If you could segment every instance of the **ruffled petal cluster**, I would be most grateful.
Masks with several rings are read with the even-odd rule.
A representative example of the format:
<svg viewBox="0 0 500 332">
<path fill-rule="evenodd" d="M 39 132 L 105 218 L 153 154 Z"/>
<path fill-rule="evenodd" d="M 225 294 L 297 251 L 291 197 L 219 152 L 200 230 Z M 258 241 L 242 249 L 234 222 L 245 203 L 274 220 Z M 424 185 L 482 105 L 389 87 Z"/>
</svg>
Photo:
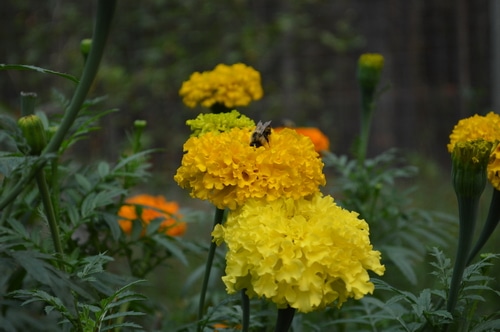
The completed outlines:
<svg viewBox="0 0 500 332">
<path fill-rule="evenodd" d="M 251 67 L 238 63 L 231 66 L 220 64 L 216 66 L 214 70 L 200 73 L 196 72 L 192 74 L 189 80 L 183 83 L 179 93 L 183 98 L 184 104 L 192 108 L 199 104 L 204 107 L 209 108 L 216 104 L 220 104 L 230 109 L 239 106 L 246 106 L 253 100 L 258 100 L 262 98 L 263 92 L 260 73 Z"/>
<path fill-rule="evenodd" d="M 253 120 L 241 114 L 236 110 L 233 110 L 228 113 L 217 113 L 199 114 L 196 119 L 187 120 L 186 123 L 190 127 L 192 132 L 191 136 L 200 136 L 208 132 L 224 132 L 234 128 L 254 127 L 255 123 Z"/>
<path fill-rule="evenodd" d="M 193 197 L 210 201 L 219 208 L 226 208 L 234 209 L 250 198 L 260 198 L 266 201 L 272 201 L 282 197 L 290 197 L 296 199 L 318 192 L 320 186 L 326 183 L 325 177 L 322 172 L 323 164 L 310 139 L 289 129 L 285 129 L 277 133 L 273 132 L 270 136 L 270 142 L 268 146 L 254 147 L 250 146 L 252 132 L 254 128 L 235 128 L 229 131 L 221 133 L 209 132 L 199 137 L 191 137 L 184 145 L 184 154 L 181 165 L 173 179 L 183 188 L 189 189 Z"/>
<path fill-rule="evenodd" d="M 290 129 L 293 129 L 298 133 L 310 138 L 314 145 L 316 151 L 320 153 L 322 151 L 328 151 L 330 147 L 330 142 L 328 138 L 320 129 L 313 127 L 294 127 Z M 275 128 L 276 133 L 284 128 Z"/>
<path fill-rule="evenodd" d="M 128 198 L 118 212 L 120 218 L 119 223 L 124 233 L 131 234 L 133 227 L 133 222 L 138 219 L 142 224 L 144 229 L 152 221 L 161 217 L 163 220 L 158 230 L 170 236 L 179 236 L 185 234 L 187 223 L 178 221 L 183 217 L 179 213 L 179 207 L 177 202 L 169 202 L 162 196 L 154 196 L 143 194 Z"/>
<path fill-rule="evenodd" d="M 339 307 L 349 298 L 361 299 L 365 294 L 373 292 L 374 286 L 370 281 L 368 269 L 382 276 L 386 268 L 380 263 L 381 253 L 373 250 L 369 237 L 369 228 L 367 223 L 359 218 L 357 213 L 345 210 L 336 205 L 331 197 L 317 193 L 311 197 L 298 199 L 284 198 L 265 203 L 260 200 L 249 200 L 242 207 L 230 212 L 226 225 L 217 225 L 212 234 L 217 245 L 225 241 L 228 248 L 226 259 L 226 275 L 222 278 L 230 294 L 245 288 L 249 296 L 264 297 L 277 304 L 278 308 L 292 307 L 302 312 L 309 312 L 335 303 Z"/>
<path fill-rule="evenodd" d="M 457 142 L 464 142 L 473 141 L 481 139 L 494 143 L 494 144 L 500 141 L 500 115 L 490 111 L 486 116 L 476 115 L 468 118 L 462 119 L 455 125 L 451 134 L 450 135 L 450 142 L 447 146 L 449 152 L 452 152 Z"/>
</svg>

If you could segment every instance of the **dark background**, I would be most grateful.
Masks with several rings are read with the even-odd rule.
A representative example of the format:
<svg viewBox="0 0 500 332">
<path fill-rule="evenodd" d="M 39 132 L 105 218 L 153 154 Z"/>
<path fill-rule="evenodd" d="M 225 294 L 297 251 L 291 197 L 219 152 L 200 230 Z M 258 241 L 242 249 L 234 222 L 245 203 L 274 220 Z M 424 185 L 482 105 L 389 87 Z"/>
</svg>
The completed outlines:
<svg viewBox="0 0 500 332">
<path fill-rule="evenodd" d="M 164 148 L 164 152 L 156 154 L 153 160 L 155 170 L 171 177 L 179 164 L 183 144 L 189 133 L 185 120 L 196 116 L 202 109 L 191 110 L 183 105 L 178 95 L 181 84 L 194 71 L 212 70 L 218 63 L 246 63 L 261 72 L 265 95 L 263 99 L 239 110 L 255 120 L 272 120 L 275 126 L 286 118 L 301 126 L 317 126 L 331 139 L 331 151 L 342 154 L 349 153 L 359 129 L 359 99 L 355 76 L 357 58 L 364 52 L 378 52 L 386 58 L 380 88 L 390 88 L 379 99 L 372 128 L 369 154 L 373 155 L 394 146 L 415 153 L 448 169 L 450 164 L 446 146 L 449 134 L 458 120 L 476 113 L 484 114 L 495 106 L 496 75 L 494 25 L 498 6 L 495 1 L 455 0 L 346 0 L 326 1 L 312 0 L 250 1 L 240 0 L 226 1 L 152 0 L 148 1 L 118 1 L 116 15 L 103 62 L 90 97 L 108 96 L 101 109 L 116 108 L 120 110 L 101 121 L 102 130 L 89 141 L 80 143 L 73 151 L 77 157 L 116 158 L 122 150 L 126 135 L 135 119 L 147 119 L 148 146 Z M 83 59 L 79 52 L 80 39 L 91 37 L 96 1 L 17 1 L 2 2 L 0 38 L 0 63 L 35 65 L 79 76 Z M 70 97 L 75 85 L 61 78 L 27 71 L 2 71 L 0 75 L 0 111 L 19 116 L 19 92 L 32 91 L 39 94 L 38 108 L 49 114 L 62 113 L 52 94 L 54 88 Z"/>
</svg>

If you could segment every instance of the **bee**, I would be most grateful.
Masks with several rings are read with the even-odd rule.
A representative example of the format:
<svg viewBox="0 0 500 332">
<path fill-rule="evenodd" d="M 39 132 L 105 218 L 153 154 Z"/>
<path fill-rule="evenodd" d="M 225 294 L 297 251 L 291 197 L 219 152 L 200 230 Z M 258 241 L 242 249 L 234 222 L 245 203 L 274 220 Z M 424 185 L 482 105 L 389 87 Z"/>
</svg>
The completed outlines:
<svg viewBox="0 0 500 332">
<path fill-rule="evenodd" d="M 254 132 L 253 132 L 251 137 L 250 146 L 257 147 L 266 146 L 269 142 L 269 138 L 271 134 L 271 121 L 266 121 L 268 122 L 263 123 L 259 121 Z"/>
</svg>

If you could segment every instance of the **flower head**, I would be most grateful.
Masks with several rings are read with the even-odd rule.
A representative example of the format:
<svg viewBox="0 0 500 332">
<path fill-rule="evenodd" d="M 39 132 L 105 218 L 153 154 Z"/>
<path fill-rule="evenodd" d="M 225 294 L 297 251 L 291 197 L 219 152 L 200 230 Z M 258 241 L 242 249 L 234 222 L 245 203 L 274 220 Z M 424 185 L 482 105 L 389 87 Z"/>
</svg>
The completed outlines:
<svg viewBox="0 0 500 332">
<path fill-rule="evenodd" d="M 294 127 L 290 129 L 293 129 L 298 133 L 305 136 L 310 138 L 314 145 L 317 152 L 325 151 L 329 151 L 330 142 L 328 138 L 322 131 L 317 128 L 313 127 Z M 275 128 L 275 131 L 278 132 L 284 128 Z"/>
<path fill-rule="evenodd" d="M 267 201 L 272 201 L 280 197 L 291 197 L 296 199 L 319 191 L 319 186 L 325 184 L 325 177 L 322 172 L 323 164 L 315 151 L 311 140 L 289 129 L 270 134 L 270 142 L 268 146 L 256 147 L 249 146 L 253 128 L 234 128 L 230 131 L 221 133 L 209 132 L 199 137 L 191 137 L 184 145 L 185 154 L 174 178 L 181 187 L 189 189 L 193 197 L 208 200 L 221 209 L 226 207 L 233 209 L 242 204 L 249 198 L 260 198 Z"/>
<path fill-rule="evenodd" d="M 317 193 L 311 197 L 297 199 L 285 198 L 266 203 L 256 200 L 250 200 L 240 208 L 230 212 L 226 225 L 217 225 L 212 234 L 217 245 L 225 241 L 228 248 L 226 259 L 226 275 L 222 278 L 229 294 L 245 288 L 249 296 L 264 297 L 277 304 L 278 308 L 293 307 L 304 313 L 319 309 L 334 303 L 339 307 L 349 298 L 361 299 L 365 294 L 373 292 L 375 286 L 371 283 L 367 270 L 371 270 L 380 275 L 384 273 L 385 267 L 380 264 L 380 252 L 374 251 L 369 239 L 369 228 L 367 223 L 359 218 L 357 213 L 345 210 L 336 205 L 331 197 Z"/>
<path fill-rule="evenodd" d="M 171 236 L 175 236 L 184 235 L 186 228 L 186 223 L 177 221 L 182 217 L 178 212 L 180 206 L 175 202 L 169 202 L 162 196 L 154 196 L 143 194 L 128 198 L 118 212 L 120 218 L 119 223 L 125 234 L 132 234 L 133 222 L 136 220 L 140 220 L 144 229 L 154 220 L 161 218 L 163 221 L 158 229 L 159 231 Z M 144 234 L 145 230 L 141 233 Z"/>
<path fill-rule="evenodd" d="M 228 113 L 217 113 L 199 114 L 196 119 L 187 120 L 186 123 L 190 127 L 192 132 L 191 136 L 200 136 L 208 132 L 224 132 L 236 127 L 238 128 L 251 127 L 255 126 L 255 122 L 246 116 L 241 114 L 237 110 L 233 110 Z"/>
<path fill-rule="evenodd" d="M 447 146 L 449 152 L 452 152 L 457 142 L 466 142 L 480 139 L 494 143 L 500 141 L 500 115 L 490 111 L 486 116 L 476 115 L 468 118 L 462 119 L 455 125 L 451 134 L 450 135 L 450 142 Z"/>
<path fill-rule="evenodd" d="M 261 99 L 263 94 L 260 73 L 251 67 L 241 63 L 230 66 L 222 64 L 217 65 L 213 71 L 208 71 L 200 73 L 196 72 L 192 74 L 189 80 L 183 83 L 179 93 L 183 98 L 184 104 L 193 109 L 198 104 L 204 107 L 209 108 L 216 104 L 220 104 L 230 109 L 239 106 L 246 106 L 253 100 L 257 100 Z"/>
</svg>

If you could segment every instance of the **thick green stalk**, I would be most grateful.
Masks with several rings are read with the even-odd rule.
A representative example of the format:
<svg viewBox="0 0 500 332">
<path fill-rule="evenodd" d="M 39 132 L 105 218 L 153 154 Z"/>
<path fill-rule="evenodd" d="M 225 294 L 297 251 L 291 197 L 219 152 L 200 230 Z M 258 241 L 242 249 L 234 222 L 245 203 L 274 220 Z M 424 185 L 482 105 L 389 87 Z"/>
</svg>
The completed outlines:
<svg viewBox="0 0 500 332">
<path fill-rule="evenodd" d="M 465 269 L 471 246 L 474 233 L 474 229 L 476 221 L 476 217 L 479 203 L 479 196 L 473 197 L 464 197 L 458 194 L 459 216 L 459 238 L 457 252 L 448 296 L 447 309 L 448 312 L 452 313 L 456 305 L 462 281 L 463 273 Z"/>
<path fill-rule="evenodd" d="M 246 289 L 242 289 L 241 291 L 242 301 L 242 332 L 247 332 L 249 331 L 250 319 L 250 303 L 248 295 L 246 293 Z"/>
<path fill-rule="evenodd" d="M 99 0 L 94 32 L 92 39 L 91 50 L 86 62 L 84 68 L 81 78 L 68 108 L 56 133 L 52 138 L 44 152 L 49 153 L 53 153 L 57 151 L 62 143 L 66 134 L 75 120 L 92 84 L 97 73 L 104 50 L 107 38 L 109 34 L 111 24 L 116 4 L 116 0 Z"/>
<path fill-rule="evenodd" d="M 277 324 L 276 322 L 275 332 L 285 332 L 289 331 L 291 324 L 293 320 L 296 309 L 288 306 L 287 308 L 282 309 L 278 309 Z"/>
<path fill-rule="evenodd" d="M 211 242 L 206 263 L 205 272 L 199 299 L 198 318 L 199 323 L 198 324 L 198 331 L 201 331 L 202 326 L 201 325 L 201 320 L 203 317 L 205 304 L 206 294 L 212 266 L 215 255 L 216 248 L 217 246 L 215 242 Z M 221 224 L 223 222 L 224 214 L 224 209 L 216 208 L 214 219 L 214 228 L 217 224 Z"/>
<path fill-rule="evenodd" d="M 483 247 L 495 229 L 498 224 L 500 220 L 500 191 L 496 189 L 493 190 L 491 201 L 487 218 L 482 231 L 475 245 L 470 253 L 467 261 L 467 265 L 471 263 L 471 262 Z"/>
<path fill-rule="evenodd" d="M 368 93 L 362 90 L 361 97 L 362 108 L 361 115 L 361 124 L 359 141 L 357 154 L 358 164 L 361 168 L 363 166 L 366 158 L 369 138 L 372 119 L 373 101 L 373 93 Z"/>
<path fill-rule="evenodd" d="M 99 0 L 91 50 L 87 60 L 81 77 L 69 106 L 57 131 L 41 155 L 46 156 L 57 152 L 64 139 L 66 134 L 74 122 L 96 75 L 102 57 L 109 32 L 114 11 L 116 4 L 116 0 Z M 44 160 L 33 167 L 0 201 L 0 210 L 16 198 L 25 187 L 43 167 L 47 160 Z"/>
<path fill-rule="evenodd" d="M 21 92 L 21 116 L 25 116 L 29 115 L 34 114 L 35 104 L 37 96 L 37 94 L 32 92 Z"/>
<path fill-rule="evenodd" d="M 36 179 L 44 207 L 47 219 L 49 225 L 54 246 L 56 253 L 60 256 L 57 258 L 62 259 L 64 254 L 60 239 L 59 232 L 59 227 L 54 210 L 44 171 L 42 168 L 36 175 Z"/>
</svg>

